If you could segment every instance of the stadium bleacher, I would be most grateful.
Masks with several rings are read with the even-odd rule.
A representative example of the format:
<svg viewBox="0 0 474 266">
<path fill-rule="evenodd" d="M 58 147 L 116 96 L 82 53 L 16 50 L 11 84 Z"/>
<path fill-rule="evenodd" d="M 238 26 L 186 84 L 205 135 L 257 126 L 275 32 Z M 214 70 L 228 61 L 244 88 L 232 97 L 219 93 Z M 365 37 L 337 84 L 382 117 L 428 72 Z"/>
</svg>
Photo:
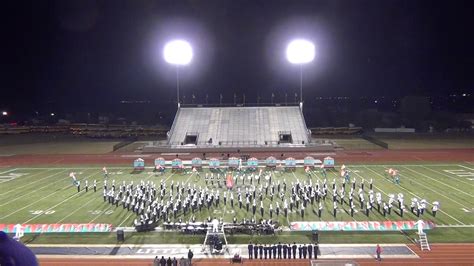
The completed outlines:
<svg viewBox="0 0 474 266">
<path fill-rule="evenodd" d="M 296 106 L 286 106 L 284 107 L 221 107 L 211 108 L 207 107 L 197 108 L 180 108 L 177 113 L 169 135 L 168 144 L 173 145 L 183 145 L 187 144 L 202 145 L 237 146 L 278 145 L 280 144 L 293 145 L 300 145 L 308 143 L 309 137 L 308 131 L 300 108 Z"/>
</svg>

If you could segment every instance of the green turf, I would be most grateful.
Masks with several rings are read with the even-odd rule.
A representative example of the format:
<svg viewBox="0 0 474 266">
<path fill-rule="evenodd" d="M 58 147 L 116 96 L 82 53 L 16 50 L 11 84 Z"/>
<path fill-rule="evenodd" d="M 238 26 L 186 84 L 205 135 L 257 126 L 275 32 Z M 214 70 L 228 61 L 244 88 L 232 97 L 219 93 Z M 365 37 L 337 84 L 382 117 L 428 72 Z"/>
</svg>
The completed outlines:
<svg viewBox="0 0 474 266">
<path fill-rule="evenodd" d="M 35 168 L 0 168 L 0 223 L 110 223 L 116 226 L 130 226 L 135 218 L 134 214 L 119 207 L 112 206 L 103 202 L 101 188 L 95 193 L 91 191 L 77 193 L 68 176 L 69 171 L 75 171 L 79 180 L 88 180 L 91 188 L 93 179 L 102 180 L 101 167 L 94 166 L 84 167 L 75 166 L 56 168 L 51 166 Z M 376 165 L 355 165 L 347 166 L 353 171 L 352 178 L 374 179 L 375 191 L 381 192 L 385 201 L 388 194 L 404 193 L 406 206 L 410 204 L 410 198 L 414 196 L 424 198 L 431 202 L 436 200 L 441 203 L 441 210 L 435 219 L 429 211 L 422 219 L 432 220 L 439 225 L 474 225 L 474 180 L 469 179 L 474 177 L 462 176 L 474 172 L 474 166 L 469 164 L 406 164 L 393 167 L 401 171 L 402 184 L 398 186 L 385 177 L 384 170 L 390 166 Z M 385 218 L 374 210 L 368 217 L 360 211 L 352 218 L 347 212 L 347 204 L 341 207 L 335 219 L 327 210 L 332 210 L 332 199 L 328 198 L 325 203 L 325 208 L 321 219 L 312 213 L 313 207 L 307 206 L 305 221 L 325 221 L 410 220 L 418 219 L 412 214 L 407 212 L 403 218 L 393 214 Z M 156 184 L 162 179 L 187 182 L 204 186 L 204 180 L 190 174 L 172 173 L 168 172 L 163 175 L 158 175 L 147 171 L 132 175 L 129 167 L 109 167 L 110 179 L 115 179 L 117 183 L 123 180 L 153 180 Z M 397 232 L 391 233 L 358 233 L 336 232 L 323 234 L 324 242 L 330 243 L 403 242 L 410 241 L 408 237 Z M 33 243 L 115 243 L 115 234 L 56 234 L 50 235 L 45 234 L 34 237 Z M 473 242 L 473 227 L 460 228 L 441 227 L 429 232 L 430 242 Z M 245 208 L 239 209 L 237 204 L 231 210 L 229 201 L 227 206 L 212 207 L 209 211 L 205 209 L 196 216 L 199 221 L 209 216 L 223 217 L 229 223 L 235 215 L 239 219 L 251 217 L 251 212 L 247 213 Z M 297 179 L 302 180 L 307 179 L 302 169 L 292 172 L 274 173 L 274 182 L 285 179 L 289 185 Z M 303 242 L 309 235 L 284 232 L 275 237 L 270 236 L 257 238 L 270 242 L 277 240 L 287 242 L 294 238 Z M 136 234 L 130 235 L 130 242 L 159 243 L 163 237 L 152 234 Z M 272 218 L 287 228 L 288 222 L 302 220 L 297 212 L 289 214 L 288 220 L 281 215 Z M 186 236 L 174 234 L 173 241 L 180 243 L 192 243 L 201 241 L 200 237 Z M 228 236 L 231 243 L 247 243 L 252 236 Z M 341 183 L 336 170 L 328 172 L 328 184 L 335 178 Z M 312 178 L 314 182 L 322 177 L 316 171 Z M 191 218 L 189 214 L 181 218 L 185 220 Z M 270 199 L 266 198 L 264 204 L 269 205 Z M 257 220 L 262 217 L 257 213 Z M 267 212 L 263 218 L 268 218 Z M 318 209 L 315 203 L 314 210 Z"/>
</svg>

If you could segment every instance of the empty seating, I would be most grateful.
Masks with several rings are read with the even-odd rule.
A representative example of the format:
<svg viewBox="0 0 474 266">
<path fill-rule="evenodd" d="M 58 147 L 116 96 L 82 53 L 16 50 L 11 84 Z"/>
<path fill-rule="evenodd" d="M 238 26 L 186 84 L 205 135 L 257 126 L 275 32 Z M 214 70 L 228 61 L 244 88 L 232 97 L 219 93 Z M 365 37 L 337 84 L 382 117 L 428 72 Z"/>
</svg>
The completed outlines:
<svg viewBox="0 0 474 266">
<path fill-rule="evenodd" d="M 185 144 L 185 137 L 191 132 L 197 135 L 197 145 L 203 145 L 244 146 L 277 145 L 279 142 L 281 132 L 291 132 L 291 140 L 293 144 L 300 144 L 308 142 L 308 133 L 302 113 L 299 107 L 295 106 L 290 107 L 231 107 L 209 108 L 180 108 L 173 123 L 169 138 L 169 144 L 174 145 L 178 145 Z"/>
</svg>

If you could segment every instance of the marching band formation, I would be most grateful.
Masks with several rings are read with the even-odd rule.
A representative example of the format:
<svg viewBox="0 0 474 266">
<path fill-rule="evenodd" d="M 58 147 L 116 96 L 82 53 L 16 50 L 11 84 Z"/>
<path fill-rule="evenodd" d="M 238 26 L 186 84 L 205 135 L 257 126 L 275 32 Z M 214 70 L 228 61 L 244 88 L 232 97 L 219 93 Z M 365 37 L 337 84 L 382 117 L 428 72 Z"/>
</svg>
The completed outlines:
<svg viewBox="0 0 474 266">
<path fill-rule="evenodd" d="M 235 216 L 236 211 L 247 213 L 247 218 L 238 223 L 234 216 L 233 224 L 267 224 L 274 226 L 280 217 L 288 218 L 289 214 L 297 214 L 301 220 L 307 219 L 308 214 L 314 213 L 322 220 L 325 206 L 331 206 L 332 210 L 326 210 L 335 218 L 345 212 L 352 217 L 359 211 L 369 218 L 372 213 L 377 212 L 384 216 L 392 215 L 392 210 L 401 217 L 406 213 L 406 207 L 403 193 L 383 195 L 383 191 L 377 190 L 372 179 L 366 180 L 349 177 L 351 172 L 346 166 L 341 165 L 341 179 L 328 181 L 326 169 L 320 169 L 319 174 L 316 169 L 305 168 L 307 177 L 304 181 L 296 177 L 290 183 L 282 176 L 278 176 L 278 171 L 261 169 L 254 172 L 237 171 L 219 172 L 207 172 L 203 175 L 194 167 L 190 174 L 203 182 L 190 181 L 188 182 L 162 179 L 158 182 L 141 180 L 136 183 L 123 181 L 117 185 L 113 178 L 110 182 L 107 168 L 103 168 L 104 177 L 103 184 L 103 201 L 135 213 L 137 217 L 135 221 L 135 226 L 148 226 L 150 230 L 160 223 L 168 226 L 175 223 L 187 228 L 186 224 L 192 223 L 196 224 L 196 216 L 205 210 L 207 214 L 216 209 L 236 210 L 232 212 Z M 428 206 L 427 199 L 411 198 L 410 212 L 419 217 L 424 215 Z M 400 179 L 398 171 L 391 168 L 386 171 L 392 178 L 394 184 L 400 184 Z M 440 205 L 439 202 L 435 200 L 432 204 L 431 214 L 435 217 Z M 80 183 L 73 172 L 70 176 L 80 192 Z M 93 180 L 93 191 L 97 192 L 97 181 Z M 88 191 L 88 181 L 84 180 L 84 191 Z M 187 215 L 191 218 L 183 223 L 183 218 Z M 224 223 L 221 217 L 220 224 Z"/>
</svg>

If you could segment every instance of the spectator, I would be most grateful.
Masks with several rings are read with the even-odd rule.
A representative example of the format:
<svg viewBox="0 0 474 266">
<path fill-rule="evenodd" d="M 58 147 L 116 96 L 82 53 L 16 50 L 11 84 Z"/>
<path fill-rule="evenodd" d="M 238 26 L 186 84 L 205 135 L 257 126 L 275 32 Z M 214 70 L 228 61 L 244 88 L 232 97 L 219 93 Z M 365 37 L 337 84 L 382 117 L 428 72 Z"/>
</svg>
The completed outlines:
<svg viewBox="0 0 474 266">
<path fill-rule="evenodd" d="M 315 243 L 313 247 L 314 249 L 314 258 L 317 259 L 318 257 L 319 250 L 319 246 L 318 243 Z"/>
<path fill-rule="evenodd" d="M 163 255 L 162 258 L 160 260 L 160 266 L 166 266 L 166 260 Z"/>
<path fill-rule="evenodd" d="M 189 264 L 192 265 L 192 259 L 194 254 L 193 253 L 191 249 L 190 248 L 188 254 Z"/>
<path fill-rule="evenodd" d="M 32 251 L 22 244 L 10 238 L 7 234 L 0 230 L 0 265 L 23 265 L 34 266 L 38 265 L 35 255 Z"/>
<path fill-rule="evenodd" d="M 377 258 L 375 258 L 379 261 L 381 261 L 381 254 L 382 250 L 379 244 L 377 244 L 376 251 Z"/>
<path fill-rule="evenodd" d="M 295 242 L 294 243 L 292 247 L 293 260 L 294 259 L 296 259 L 296 254 L 297 246 Z"/>
<path fill-rule="evenodd" d="M 248 249 L 249 259 L 252 259 L 253 251 L 253 245 L 251 241 L 248 245 Z"/>
<path fill-rule="evenodd" d="M 158 256 L 156 256 L 153 262 L 153 266 L 159 266 L 160 261 L 159 260 Z"/>
<path fill-rule="evenodd" d="M 167 266 L 172 266 L 172 261 L 170 257 L 169 257 L 167 261 Z"/>
<path fill-rule="evenodd" d="M 172 266 L 178 266 L 178 262 L 176 258 L 177 257 L 174 257 L 172 262 Z"/>
<path fill-rule="evenodd" d="M 183 257 L 182 257 L 179 262 L 179 265 L 182 266 L 186 266 L 188 264 L 187 260 Z"/>
</svg>

